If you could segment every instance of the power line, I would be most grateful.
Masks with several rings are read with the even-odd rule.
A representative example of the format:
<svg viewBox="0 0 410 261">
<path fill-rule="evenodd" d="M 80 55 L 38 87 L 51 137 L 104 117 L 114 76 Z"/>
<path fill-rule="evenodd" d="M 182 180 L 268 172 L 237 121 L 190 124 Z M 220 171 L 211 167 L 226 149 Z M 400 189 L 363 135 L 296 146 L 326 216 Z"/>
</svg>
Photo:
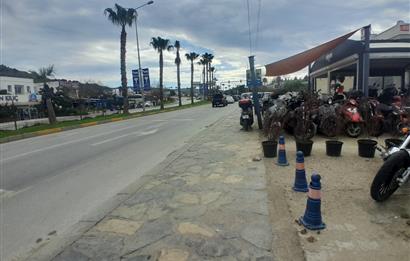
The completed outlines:
<svg viewBox="0 0 410 261">
<path fill-rule="evenodd" d="M 251 33 L 250 17 L 250 11 L 249 0 L 247 0 L 247 4 L 248 18 L 248 22 L 249 36 L 249 40 L 250 56 L 252 53 L 252 48 Z"/>
<path fill-rule="evenodd" d="M 259 31 L 260 21 L 261 5 L 262 0 L 258 0 L 258 5 L 257 22 L 256 34 L 255 47 L 255 51 L 258 47 L 258 41 Z"/>
</svg>

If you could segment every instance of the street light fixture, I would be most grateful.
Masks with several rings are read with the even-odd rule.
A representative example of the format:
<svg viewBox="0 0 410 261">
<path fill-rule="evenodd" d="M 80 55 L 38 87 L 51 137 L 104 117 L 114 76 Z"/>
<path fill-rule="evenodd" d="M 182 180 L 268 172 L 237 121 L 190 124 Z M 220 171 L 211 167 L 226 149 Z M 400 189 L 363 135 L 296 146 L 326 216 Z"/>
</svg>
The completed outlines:
<svg viewBox="0 0 410 261">
<path fill-rule="evenodd" d="M 135 18 L 136 36 L 137 45 L 138 63 L 138 69 L 139 83 L 139 87 L 142 95 L 143 105 L 142 103 L 143 108 L 143 112 L 145 112 L 145 97 L 142 74 L 141 63 L 140 57 L 139 40 L 138 35 L 137 18 L 138 16 L 137 9 L 141 8 L 147 5 L 150 5 L 154 3 L 154 1 L 148 1 L 148 2 L 134 9 L 135 11 Z"/>
</svg>

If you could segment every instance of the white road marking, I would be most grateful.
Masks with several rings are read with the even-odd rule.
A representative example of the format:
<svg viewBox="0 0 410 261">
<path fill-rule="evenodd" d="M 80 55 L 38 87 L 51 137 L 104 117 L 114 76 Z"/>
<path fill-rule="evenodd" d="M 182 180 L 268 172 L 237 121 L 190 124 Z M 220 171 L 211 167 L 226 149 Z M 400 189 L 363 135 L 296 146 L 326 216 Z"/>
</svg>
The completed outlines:
<svg viewBox="0 0 410 261">
<path fill-rule="evenodd" d="M 38 149 L 20 154 L 6 158 L 2 159 L 1 162 L 4 163 L 4 162 L 18 158 L 36 153 L 63 146 L 70 144 L 79 142 L 83 141 L 102 136 L 113 133 L 132 128 L 135 128 L 135 126 L 130 126 L 119 129 L 117 129 L 110 131 L 82 138 L 75 140 L 70 141 L 49 146 L 44 148 Z"/>
<path fill-rule="evenodd" d="M 128 133 L 123 135 L 118 136 L 108 139 L 98 142 L 91 144 L 92 146 L 96 146 L 109 142 L 125 137 L 132 135 L 134 135 L 139 133 L 141 132 L 130 132 L 132 133 Z"/>
<path fill-rule="evenodd" d="M 158 129 L 154 129 L 152 130 L 143 132 L 137 131 L 139 132 L 133 132 L 118 136 L 108 139 L 98 142 L 91 144 L 92 146 L 96 146 L 110 142 L 116 140 L 129 136 L 133 135 L 142 136 L 150 135 L 155 133 L 159 130 Z"/>
<path fill-rule="evenodd" d="M 154 129 L 152 130 L 139 133 L 138 137 L 139 136 L 141 136 L 150 135 L 156 133 L 158 130 L 159 129 Z"/>
<path fill-rule="evenodd" d="M 79 132 L 73 132 L 71 133 L 63 133 L 62 135 L 63 137 L 67 137 L 79 134 Z"/>
</svg>

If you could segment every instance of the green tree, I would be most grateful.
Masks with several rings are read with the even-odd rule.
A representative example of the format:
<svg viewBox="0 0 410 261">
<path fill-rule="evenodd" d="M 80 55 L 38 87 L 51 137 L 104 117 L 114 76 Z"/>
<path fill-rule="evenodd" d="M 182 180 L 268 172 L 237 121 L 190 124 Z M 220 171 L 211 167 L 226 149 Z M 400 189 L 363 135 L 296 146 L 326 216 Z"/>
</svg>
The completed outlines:
<svg viewBox="0 0 410 261">
<path fill-rule="evenodd" d="M 117 4 L 115 4 L 115 9 L 109 8 L 105 9 L 104 14 L 108 16 L 108 20 L 112 22 L 113 24 L 121 27 L 120 44 L 120 60 L 121 80 L 121 84 L 122 94 L 124 98 L 124 113 L 128 114 L 128 107 L 129 109 L 128 100 L 128 92 L 126 70 L 126 40 L 127 34 L 125 28 L 127 25 L 132 26 L 136 13 L 135 9 L 129 8 L 131 9 L 124 8 Z"/>
<path fill-rule="evenodd" d="M 177 82 L 178 94 L 179 106 L 182 106 L 181 95 L 180 75 L 180 66 L 181 62 L 179 50 L 180 50 L 180 43 L 179 41 L 175 41 L 174 47 L 176 48 L 176 54 L 175 63 L 177 67 Z"/>
<path fill-rule="evenodd" d="M 164 99 L 163 84 L 163 51 L 165 50 L 169 51 L 173 49 L 173 45 L 170 45 L 170 40 L 168 39 L 164 39 L 160 37 L 153 37 L 150 43 L 153 47 L 154 49 L 158 51 L 159 55 L 159 66 L 160 72 L 159 70 L 160 86 L 160 109 L 163 110 L 164 108 L 163 97 Z"/>
<path fill-rule="evenodd" d="M 43 83 L 43 87 L 41 90 L 42 98 L 45 102 L 46 107 L 49 121 L 50 124 L 55 124 L 57 121 L 55 111 L 53 105 L 52 99 L 54 94 L 53 89 L 49 87 L 47 83 L 48 79 L 48 77 L 53 77 L 55 73 L 54 65 L 49 65 L 48 67 L 44 67 L 39 69 L 38 72 L 34 71 L 30 71 L 34 76 L 36 81 L 39 81 Z"/>
<path fill-rule="evenodd" d="M 193 96 L 194 96 L 193 82 L 194 76 L 194 60 L 196 60 L 199 56 L 200 55 L 194 52 L 190 52 L 192 53 L 187 53 L 185 54 L 187 61 L 188 59 L 191 63 L 191 86 L 190 90 L 191 98 L 191 104 L 195 103 L 194 102 Z"/>
</svg>

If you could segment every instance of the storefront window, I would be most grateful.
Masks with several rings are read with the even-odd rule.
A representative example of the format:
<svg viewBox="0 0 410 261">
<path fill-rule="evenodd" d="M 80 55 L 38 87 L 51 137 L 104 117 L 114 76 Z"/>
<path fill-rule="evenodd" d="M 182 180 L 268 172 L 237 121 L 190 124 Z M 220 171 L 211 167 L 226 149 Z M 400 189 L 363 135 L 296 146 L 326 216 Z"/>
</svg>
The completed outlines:
<svg viewBox="0 0 410 261">
<path fill-rule="evenodd" d="M 8 85 L 7 89 L 8 93 L 10 93 L 11 95 L 12 91 L 12 86 L 10 85 Z"/>
<path fill-rule="evenodd" d="M 25 86 L 21 85 L 16 85 L 14 86 L 15 90 L 15 93 L 16 95 L 21 94 L 23 94 L 23 87 Z"/>
<path fill-rule="evenodd" d="M 401 76 L 385 76 L 384 79 L 384 86 L 387 87 L 393 85 L 398 89 L 402 88 L 401 87 Z"/>
<path fill-rule="evenodd" d="M 27 93 L 31 93 L 30 86 L 26 86 Z"/>
</svg>

